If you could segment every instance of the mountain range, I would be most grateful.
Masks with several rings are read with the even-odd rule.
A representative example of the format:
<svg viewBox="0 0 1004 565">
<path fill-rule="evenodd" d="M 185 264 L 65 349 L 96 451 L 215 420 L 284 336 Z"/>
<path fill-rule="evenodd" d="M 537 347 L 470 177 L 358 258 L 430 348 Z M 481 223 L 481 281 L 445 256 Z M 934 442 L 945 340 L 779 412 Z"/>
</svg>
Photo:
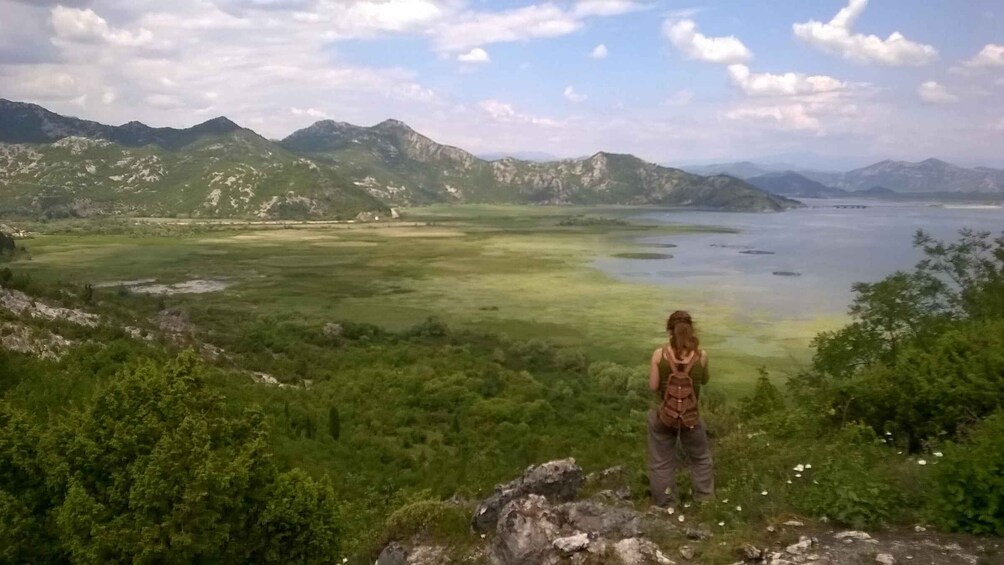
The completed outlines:
<svg viewBox="0 0 1004 565">
<path fill-rule="evenodd" d="M 932 158 L 919 162 L 886 160 L 864 167 L 842 172 L 779 169 L 775 166 L 765 165 L 747 161 L 685 167 L 689 172 L 697 174 L 726 174 L 740 178 L 765 190 L 779 189 L 776 194 L 807 197 L 811 194 L 830 193 L 828 197 L 853 196 L 857 193 L 868 192 L 873 195 L 973 196 L 985 195 L 992 196 L 1004 195 L 1004 170 L 985 167 L 965 168 L 937 159 Z"/>
<path fill-rule="evenodd" d="M 391 207 L 447 202 L 468 203 L 593 204 L 682 206 L 751 211 L 777 211 L 800 205 L 795 201 L 767 193 L 733 176 L 705 177 L 643 161 L 635 156 L 600 152 L 586 158 L 545 162 L 526 161 L 508 157 L 488 162 L 456 147 L 439 144 L 394 119 L 369 127 L 325 120 L 273 142 L 221 116 L 190 128 L 155 128 L 134 121 L 117 127 L 60 115 L 36 105 L 0 100 L 0 215 L 53 216 L 106 214 L 211 217 L 300 218 L 352 218 L 359 214 L 386 215 Z"/>
</svg>

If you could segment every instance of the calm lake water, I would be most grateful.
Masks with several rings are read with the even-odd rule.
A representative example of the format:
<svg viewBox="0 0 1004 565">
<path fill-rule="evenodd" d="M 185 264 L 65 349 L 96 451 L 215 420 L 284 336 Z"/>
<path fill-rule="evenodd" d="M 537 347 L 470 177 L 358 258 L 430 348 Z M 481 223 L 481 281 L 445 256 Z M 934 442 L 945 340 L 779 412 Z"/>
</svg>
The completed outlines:
<svg viewBox="0 0 1004 565">
<path fill-rule="evenodd" d="M 1004 229 L 1004 208 L 985 208 L 917 203 L 888 203 L 806 199 L 807 208 L 774 214 L 683 211 L 663 211 L 645 214 L 641 218 L 672 224 L 715 226 L 740 230 L 735 234 L 701 233 L 642 239 L 640 251 L 672 254 L 673 258 L 661 259 L 599 258 L 595 266 L 621 279 L 673 286 L 699 291 L 705 298 L 754 313 L 789 319 L 805 319 L 845 313 L 852 297 L 851 287 L 856 281 L 875 282 L 897 270 L 910 270 L 923 255 L 911 245 L 913 236 L 920 228 L 941 239 L 954 240 L 962 227 L 1001 233 Z M 838 208 L 834 205 L 864 205 L 868 208 Z M 775 272 L 799 273 L 799 276 L 777 276 Z"/>
</svg>

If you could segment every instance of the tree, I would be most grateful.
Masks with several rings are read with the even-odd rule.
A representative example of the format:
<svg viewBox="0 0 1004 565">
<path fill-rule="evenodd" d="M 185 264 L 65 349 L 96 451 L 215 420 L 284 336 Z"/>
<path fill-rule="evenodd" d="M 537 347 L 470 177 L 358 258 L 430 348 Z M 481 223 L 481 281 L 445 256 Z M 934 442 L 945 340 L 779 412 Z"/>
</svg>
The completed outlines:
<svg viewBox="0 0 1004 565">
<path fill-rule="evenodd" d="M 60 485 L 53 502 L 54 529 L 61 545 L 73 562 L 140 561 L 170 563 L 208 562 L 231 563 L 275 560 L 292 555 L 323 561 L 337 550 L 336 508 L 329 488 L 302 475 L 279 475 L 272 462 L 262 415 L 255 411 L 229 412 L 221 396 L 208 388 L 203 366 L 190 351 L 164 366 L 145 361 L 100 387 L 90 402 L 55 425 L 42 442 L 47 484 Z"/>
</svg>

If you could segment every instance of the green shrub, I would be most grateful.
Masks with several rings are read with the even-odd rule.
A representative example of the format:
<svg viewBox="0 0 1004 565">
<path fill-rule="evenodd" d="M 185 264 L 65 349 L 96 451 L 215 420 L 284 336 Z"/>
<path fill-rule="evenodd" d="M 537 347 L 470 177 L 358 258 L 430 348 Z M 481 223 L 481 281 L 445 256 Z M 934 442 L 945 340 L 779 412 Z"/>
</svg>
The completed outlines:
<svg viewBox="0 0 1004 565">
<path fill-rule="evenodd" d="M 465 536 L 469 530 L 469 513 L 466 508 L 449 502 L 434 500 L 421 500 L 403 506 L 390 514 L 386 522 L 386 534 L 390 540 L 404 540 L 416 535 L 428 535 L 438 539 L 447 539 Z"/>
<path fill-rule="evenodd" d="M 980 534 L 1004 535 L 1004 412 L 999 412 L 982 421 L 963 442 L 946 444 L 943 449 L 944 457 L 939 459 L 930 476 L 928 512 L 930 519 L 940 527 L 953 531 L 963 531 Z"/>
<path fill-rule="evenodd" d="M 792 501 L 799 510 L 819 518 L 825 517 L 833 521 L 859 529 L 875 527 L 892 522 L 906 506 L 906 495 L 902 489 L 897 488 L 897 482 L 890 471 L 882 465 L 881 457 L 885 448 L 865 445 L 861 440 L 872 434 L 869 429 L 858 426 L 853 426 L 835 438 L 828 459 L 816 466 L 811 484 L 807 486 L 803 494 Z"/>
</svg>

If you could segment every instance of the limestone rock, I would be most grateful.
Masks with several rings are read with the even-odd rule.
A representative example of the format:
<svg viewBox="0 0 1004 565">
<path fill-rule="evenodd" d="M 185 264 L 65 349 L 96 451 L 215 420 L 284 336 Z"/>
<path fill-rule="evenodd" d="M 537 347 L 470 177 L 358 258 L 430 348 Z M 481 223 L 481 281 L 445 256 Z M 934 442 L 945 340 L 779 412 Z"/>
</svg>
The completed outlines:
<svg viewBox="0 0 1004 565">
<path fill-rule="evenodd" d="M 811 548 L 813 544 L 812 539 L 802 535 L 799 542 L 786 547 L 786 552 L 793 555 L 802 555 Z"/>
<path fill-rule="evenodd" d="M 873 539 L 868 533 L 860 531 L 849 530 L 840 532 L 834 535 L 835 538 L 846 542 L 853 541 L 865 541 Z"/>
<path fill-rule="evenodd" d="M 565 554 L 571 554 L 587 548 L 590 543 L 589 535 L 581 532 L 573 535 L 559 538 L 554 540 L 552 544 L 555 548 Z"/>
<path fill-rule="evenodd" d="M 521 477 L 504 485 L 497 486 L 494 494 L 482 501 L 475 510 L 472 520 L 472 526 L 476 531 L 483 532 L 495 527 L 503 508 L 511 501 L 532 494 L 540 495 L 554 501 L 566 501 L 574 499 L 583 481 L 582 469 L 576 464 L 574 459 L 570 458 L 550 462 L 528 468 Z"/>
<path fill-rule="evenodd" d="M 493 562 L 502 565 L 513 565 L 527 563 L 549 564 L 558 562 L 559 557 L 551 541 L 560 537 L 559 519 L 551 506 L 543 496 L 532 494 L 524 498 L 513 500 L 506 504 L 497 520 L 497 535 L 493 541 L 492 554 Z"/>
<path fill-rule="evenodd" d="M 407 553 L 403 547 L 397 542 L 392 542 L 383 549 L 379 555 L 375 565 L 407 565 Z"/>
<path fill-rule="evenodd" d="M 613 552 L 620 560 L 625 565 L 674 565 L 674 562 L 667 557 L 649 540 L 642 538 L 627 538 L 621 540 L 613 545 Z"/>
</svg>

